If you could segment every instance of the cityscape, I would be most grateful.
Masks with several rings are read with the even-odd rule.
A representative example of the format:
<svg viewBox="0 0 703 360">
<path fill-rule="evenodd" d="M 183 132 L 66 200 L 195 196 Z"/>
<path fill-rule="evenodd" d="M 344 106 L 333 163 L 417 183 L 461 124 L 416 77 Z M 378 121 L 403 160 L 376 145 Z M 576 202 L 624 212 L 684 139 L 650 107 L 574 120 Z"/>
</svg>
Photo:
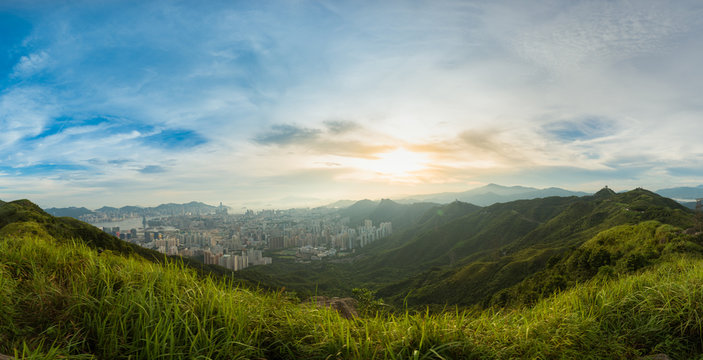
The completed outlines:
<svg viewBox="0 0 703 360">
<path fill-rule="evenodd" d="M 169 255 L 177 255 L 194 259 L 207 264 L 214 264 L 236 271 L 255 265 L 267 265 L 273 263 L 273 258 L 264 254 L 276 254 L 279 258 L 300 262 L 319 261 L 347 256 L 359 249 L 377 240 L 391 235 L 393 230 L 391 221 L 374 224 L 369 218 L 358 224 L 351 224 L 349 217 L 342 217 L 336 209 L 327 208 L 247 211 L 242 214 L 229 214 L 228 207 L 221 206 L 202 209 L 194 212 L 147 217 L 136 212 L 97 216 L 93 214 L 80 216 L 104 231 L 121 239 Z M 107 222 L 123 226 L 105 226 Z"/>
</svg>

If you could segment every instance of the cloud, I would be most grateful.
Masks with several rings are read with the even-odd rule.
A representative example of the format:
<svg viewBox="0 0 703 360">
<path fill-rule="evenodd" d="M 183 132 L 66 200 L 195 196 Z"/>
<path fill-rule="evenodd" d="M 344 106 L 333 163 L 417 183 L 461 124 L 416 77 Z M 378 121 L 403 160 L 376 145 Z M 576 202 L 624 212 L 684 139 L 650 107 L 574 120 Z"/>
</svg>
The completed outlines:
<svg viewBox="0 0 703 360">
<path fill-rule="evenodd" d="M 136 202 L 171 196 L 167 201 L 228 197 L 236 201 L 266 197 L 283 198 L 296 191 L 294 186 L 276 186 L 276 181 L 313 185 L 304 190 L 332 197 L 367 192 L 414 192 L 486 181 L 533 181 L 533 185 L 561 186 L 561 180 L 576 184 L 603 179 L 629 181 L 695 181 L 695 157 L 703 153 L 703 144 L 696 139 L 701 132 L 703 78 L 702 4 L 695 1 L 666 2 L 654 1 L 524 2 L 509 0 L 497 2 L 442 1 L 405 6 L 397 2 L 317 2 L 249 3 L 215 2 L 204 8 L 182 3 L 50 3 L 40 7 L 17 3 L 0 16 L 0 49 L 0 161 L 6 167 L 0 186 L 31 191 L 32 186 L 43 190 L 51 201 Z M 405 171 L 420 183 L 384 183 L 376 166 L 352 166 L 379 163 L 405 151 L 420 153 L 406 160 L 422 164 L 423 172 Z M 74 164 L 86 168 L 56 167 L 15 170 L 28 165 Z M 133 176 L 167 170 L 169 177 Z M 335 172 L 317 172 L 318 167 Z"/>
<path fill-rule="evenodd" d="M 96 117 L 85 119 L 78 119 L 66 117 L 59 117 L 48 122 L 47 126 L 45 126 L 39 134 L 28 138 L 25 140 L 37 140 L 60 134 L 71 130 L 75 130 L 80 127 L 84 133 L 88 129 L 93 130 L 100 126 L 100 125 L 109 124 L 113 122 L 103 117 Z"/>
<path fill-rule="evenodd" d="M 85 166 L 77 164 L 39 164 L 35 165 L 19 166 L 14 167 L 8 166 L 0 166 L 0 172 L 13 176 L 37 176 L 41 177 L 48 176 L 56 176 L 67 173 L 74 173 L 78 171 L 85 171 L 91 169 Z"/>
<path fill-rule="evenodd" d="M 348 122 L 334 123 L 324 122 L 329 132 L 339 131 L 336 136 L 325 136 L 322 129 L 310 128 L 286 124 L 279 124 L 271 126 L 270 130 L 254 137 L 253 141 L 259 144 L 268 146 L 273 145 L 288 147 L 301 147 L 315 154 L 323 154 L 347 157 L 374 158 L 375 154 L 389 151 L 397 148 L 399 144 L 393 144 L 394 140 L 388 136 L 381 136 L 377 133 L 351 134 L 352 129 L 360 129 L 358 125 Z M 372 139 L 376 141 L 365 141 L 357 138 L 358 136 L 362 138 Z M 340 136 L 344 134 L 355 136 L 350 137 Z M 377 140 L 384 137 L 386 141 Z"/>
<path fill-rule="evenodd" d="M 14 67 L 12 77 L 27 77 L 35 74 L 43 69 L 48 65 L 50 57 L 45 51 L 39 51 L 41 52 L 34 53 L 21 57 L 19 61 Z"/>
<path fill-rule="evenodd" d="M 653 1 L 642 3 L 600 1 L 561 3 L 557 8 L 547 12 L 546 7 L 554 7 L 554 4 L 542 3 L 517 16 L 528 22 L 537 25 L 525 26 L 508 41 L 521 56 L 551 70 L 562 72 L 575 71 L 583 67 L 589 67 L 595 64 L 609 64 L 642 55 L 653 53 L 667 47 L 673 38 L 687 30 L 686 26 L 696 19 L 688 6 L 671 6 L 667 3 Z"/>
<path fill-rule="evenodd" d="M 207 139 L 196 132 L 191 130 L 181 129 L 165 129 L 151 135 L 142 137 L 139 139 L 142 144 L 153 147 L 157 147 L 172 150 L 189 150 L 193 148 L 208 143 Z"/>
<path fill-rule="evenodd" d="M 586 116 L 575 119 L 557 121 L 546 124 L 541 128 L 548 134 L 555 137 L 558 141 L 570 142 L 582 140 L 590 140 L 611 135 L 617 131 L 617 124 L 612 120 L 606 118 L 595 116 Z"/>
<path fill-rule="evenodd" d="M 333 134 L 340 134 L 349 132 L 355 130 L 362 128 L 358 123 L 352 121 L 342 120 L 329 120 L 324 122 L 325 125 L 328 131 Z"/>
<path fill-rule="evenodd" d="M 316 162 L 316 164 L 325 165 L 323 166 L 330 167 L 338 167 L 342 166 L 342 164 L 337 162 Z"/>
<path fill-rule="evenodd" d="M 35 136 L 40 133 L 45 126 L 58 111 L 58 107 L 55 103 L 55 100 L 51 94 L 38 86 L 33 86 L 29 87 L 14 87 L 0 93 L 0 152 L 14 146 L 17 141 L 23 138 Z M 17 151 L 14 147 L 12 150 Z"/>
<path fill-rule="evenodd" d="M 269 131 L 260 134 L 253 138 L 254 141 L 263 145 L 286 145 L 306 143 L 317 139 L 321 131 L 316 129 L 312 129 L 285 124 L 272 125 Z"/>
<path fill-rule="evenodd" d="M 149 165 L 144 167 L 139 170 L 138 171 L 143 174 L 153 174 L 162 173 L 166 172 L 166 169 L 161 166 L 157 165 Z"/>
<path fill-rule="evenodd" d="M 111 165 L 122 165 L 131 162 L 131 160 L 127 159 L 115 159 L 111 160 L 108 160 L 107 163 Z"/>
</svg>

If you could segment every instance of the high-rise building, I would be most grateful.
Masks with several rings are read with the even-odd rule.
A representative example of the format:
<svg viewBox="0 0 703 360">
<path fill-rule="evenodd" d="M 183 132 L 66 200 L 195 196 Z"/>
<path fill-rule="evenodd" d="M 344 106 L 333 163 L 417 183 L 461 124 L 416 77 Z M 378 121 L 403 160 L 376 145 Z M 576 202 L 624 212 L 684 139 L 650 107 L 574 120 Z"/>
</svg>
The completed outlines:
<svg viewBox="0 0 703 360">
<path fill-rule="evenodd" d="M 283 236 L 271 236 L 269 240 L 269 249 L 283 249 L 284 247 L 284 241 Z"/>
</svg>

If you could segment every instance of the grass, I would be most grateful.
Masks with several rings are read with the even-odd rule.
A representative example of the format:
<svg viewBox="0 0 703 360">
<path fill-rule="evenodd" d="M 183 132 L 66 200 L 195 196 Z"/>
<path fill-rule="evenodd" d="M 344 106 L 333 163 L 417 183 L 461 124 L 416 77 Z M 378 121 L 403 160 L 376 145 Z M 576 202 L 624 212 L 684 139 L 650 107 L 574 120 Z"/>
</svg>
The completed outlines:
<svg viewBox="0 0 703 360">
<path fill-rule="evenodd" d="M 563 359 L 635 358 L 646 354 L 665 353 L 672 358 L 691 358 L 700 354 L 703 346 L 703 259 L 687 256 L 674 256 L 649 270 L 610 280 L 592 281 L 539 302 L 533 307 L 508 310 L 492 310 L 476 313 L 449 309 L 443 313 L 409 312 L 346 320 L 333 311 L 303 304 L 283 292 L 266 293 L 240 288 L 230 283 L 201 276 L 178 263 L 157 264 L 135 257 L 106 252 L 99 254 L 81 241 L 59 242 L 44 234 L 26 236 L 8 235 L 0 237 L 0 352 L 20 358 L 53 359 L 63 357 L 74 359 L 288 359 L 292 358 L 323 359 L 347 358 L 368 359 L 506 359 L 514 358 Z"/>
</svg>

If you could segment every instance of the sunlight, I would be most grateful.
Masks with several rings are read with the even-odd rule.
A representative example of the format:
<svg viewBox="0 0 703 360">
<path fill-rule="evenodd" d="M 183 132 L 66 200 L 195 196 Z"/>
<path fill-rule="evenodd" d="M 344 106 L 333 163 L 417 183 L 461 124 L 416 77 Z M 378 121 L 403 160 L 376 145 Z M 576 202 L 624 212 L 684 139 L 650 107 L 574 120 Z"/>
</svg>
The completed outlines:
<svg viewBox="0 0 703 360">
<path fill-rule="evenodd" d="M 409 151 L 403 148 L 399 148 L 391 152 L 376 154 L 374 159 L 367 159 L 361 160 L 357 166 L 362 170 L 371 171 L 377 174 L 393 179 L 397 180 L 414 176 L 419 172 L 426 169 L 429 159 L 426 154 Z"/>
</svg>

